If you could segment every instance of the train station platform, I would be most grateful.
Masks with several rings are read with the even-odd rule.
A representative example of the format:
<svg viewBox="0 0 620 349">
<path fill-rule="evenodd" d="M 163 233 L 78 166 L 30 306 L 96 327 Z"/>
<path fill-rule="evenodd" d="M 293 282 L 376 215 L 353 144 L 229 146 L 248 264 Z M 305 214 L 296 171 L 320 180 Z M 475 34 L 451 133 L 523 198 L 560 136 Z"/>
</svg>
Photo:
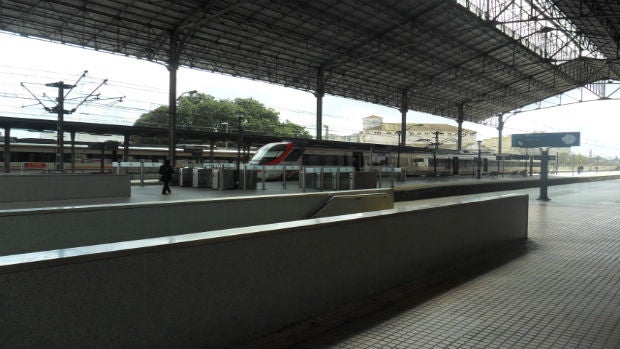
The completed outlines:
<svg viewBox="0 0 620 349">
<path fill-rule="evenodd" d="M 393 182 L 397 210 L 420 206 L 431 207 L 507 194 L 527 194 L 528 239 L 464 260 L 455 260 L 451 267 L 357 302 L 346 304 L 320 316 L 282 329 L 274 333 L 238 343 L 233 347 L 256 348 L 576 348 L 620 348 L 620 227 L 620 181 L 615 173 L 592 173 L 579 175 L 552 176 L 556 183 L 574 183 L 549 186 L 550 201 L 538 201 L 537 177 L 409 179 L 405 182 Z M 237 196 L 281 194 L 302 192 L 296 182 L 289 182 L 285 189 L 280 182 L 270 182 L 265 189 L 220 191 L 202 188 L 172 188 L 172 195 L 161 195 L 159 184 L 131 187 L 131 197 L 82 200 L 1 204 L 4 210 L 15 209 L 17 204 L 32 208 L 124 203 L 165 202 Z M 179 252 L 175 259 L 159 257 L 162 248 L 156 248 L 134 258 L 137 265 L 157 255 L 155 266 L 176 271 L 156 278 L 156 287 L 146 288 L 171 301 L 185 292 L 192 291 L 163 286 L 164 281 L 187 271 L 175 267 L 175 262 L 190 257 Z M 100 292 L 94 285 L 106 287 L 110 268 L 96 268 L 101 275 L 90 274 L 91 266 L 100 262 L 89 260 L 82 263 L 89 273 L 77 269 L 67 276 L 91 280 L 83 288 Z M 35 268 L 31 284 L 46 287 L 65 274 L 44 275 Z M 467 195 L 444 197 L 445 187 L 470 188 Z M 96 309 L 111 297 L 109 290 L 100 295 L 92 295 L 91 305 Z M 228 259 L 225 253 L 221 254 L 226 263 L 216 264 L 220 268 L 228 268 L 228 264 L 238 265 L 244 258 Z M 143 270 L 132 266 L 130 284 L 143 279 Z M 134 256 L 124 251 L 113 263 L 133 262 Z M 121 300 L 129 309 L 144 310 L 127 298 Z M 433 235 L 432 225 L 411 226 L 412 231 L 423 229 Z M 219 321 L 233 321 L 238 315 L 223 314 Z M 119 321 L 119 326 L 109 330 L 130 335 Z M 264 308 L 264 318 L 273 317 L 274 309 Z M 299 304 L 289 304 L 292 309 L 300 308 L 305 300 L 298 297 Z M 23 279 L 16 275 L 9 278 L 14 286 Z M 8 291 L 12 287 L 5 283 L 6 297 L 18 297 Z M 122 318 L 138 318 L 137 314 L 126 314 L 122 308 Z M 127 294 L 141 300 L 141 294 L 127 290 Z M 167 304 L 161 305 L 173 315 L 176 311 Z M 35 300 L 37 290 L 29 289 L 25 297 L 32 293 Z M 324 236 L 333 236 L 341 230 L 335 229 Z M 294 246 L 303 248 L 297 235 Z M 247 248 L 246 252 L 257 253 L 259 249 Z M 461 193 L 467 189 L 454 189 L 453 194 Z M 58 268 L 74 268 L 61 263 Z M 381 186 L 388 187 L 392 183 L 384 182 Z M 213 283 L 212 276 L 204 282 Z M 407 200 L 413 194 L 417 200 Z M 446 214 L 447 221 L 455 218 Z M 175 291 L 169 295 L 164 290 Z"/>
<path fill-rule="evenodd" d="M 161 183 L 156 180 L 146 181 L 142 183 L 138 180 L 131 180 L 131 193 L 129 197 L 117 197 L 44 201 L 0 202 L 0 210 L 51 207 L 91 205 L 123 203 L 166 202 L 184 200 L 211 199 L 259 195 L 281 195 L 302 193 L 325 192 L 329 189 L 302 188 L 296 180 L 292 180 L 285 183 L 281 181 L 266 181 L 263 189 L 262 183 L 258 183 L 256 189 L 248 190 L 216 190 L 209 188 L 199 188 L 172 186 L 172 195 L 161 195 Z M 524 177 L 511 175 L 483 176 L 479 179 L 471 176 L 421 177 L 409 177 L 404 181 L 393 179 L 389 175 L 382 178 L 379 188 L 394 188 L 394 201 L 406 201 L 469 194 L 538 187 L 541 179 L 537 175 Z M 620 172 L 614 171 L 602 171 L 600 172 L 585 172 L 579 175 L 569 172 L 549 176 L 549 185 L 553 185 L 595 181 L 620 178 Z"/>
<path fill-rule="evenodd" d="M 528 238 L 524 243 L 480 256 L 474 263 L 475 269 L 456 264 L 452 271 L 428 279 L 424 288 L 418 283 L 406 284 L 371 299 L 252 342 L 249 346 L 277 348 L 543 348 L 620 348 L 620 180 L 612 180 L 571 184 L 549 187 L 549 202 L 536 200 L 537 188 L 522 189 L 517 192 L 529 194 L 529 215 Z M 442 202 L 448 198 L 436 198 L 413 202 L 400 202 L 399 206 Z M 449 198 L 456 201 L 466 196 Z"/>
</svg>

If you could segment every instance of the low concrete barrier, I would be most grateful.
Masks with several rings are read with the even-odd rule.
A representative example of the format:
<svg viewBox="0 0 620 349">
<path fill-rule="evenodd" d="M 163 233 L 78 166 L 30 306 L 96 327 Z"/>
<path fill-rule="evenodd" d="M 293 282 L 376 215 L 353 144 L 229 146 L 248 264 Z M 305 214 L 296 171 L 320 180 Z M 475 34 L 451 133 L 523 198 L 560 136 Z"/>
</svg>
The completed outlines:
<svg viewBox="0 0 620 349">
<path fill-rule="evenodd" d="M 402 186 L 395 188 L 394 198 L 396 202 L 409 201 L 432 198 L 474 194 L 492 192 L 523 189 L 540 187 L 540 178 L 527 177 L 519 179 L 474 183 L 448 183 L 442 186 L 418 187 L 414 187 Z M 592 176 L 550 177 L 547 184 L 551 186 L 578 183 L 620 179 L 620 175 L 605 175 L 603 176 Z"/>
<path fill-rule="evenodd" d="M 225 347 L 282 328 L 293 323 L 318 316 L 341 306 L 445 268 L 458 259 L 507 242 L 527 238 L 528 197 L 524 195 L 505 195 L 496 198 L 466 200 L 459 203 L 396 209 L 159 238 L 0 257 L 0 347 Z"/>
<path fill-rule="evenodd" d="M 186 200 L 165 202 L 131 203 L 9 210 L 0 211 L 0 255 L 5 255 L 146 238 L 214 230 L 304 219 L 310 218 L 335 196 L 346 195 L 358 197 L 358 200 L 349 200 L 347 205 L 335 205 L 321 211 L 322 216 L 343 214 L 373 210 L 393 208 L 393 190 L 375 190 L 366 191 L 309 193 L 305 194 L 253 196 L 200 200 Z M 368 196 L 378 192 L 381 196 Z"/>
<path fill-rule="evenodd" d="M 68 174 L 6 174 L 0 176 L 0 202 L 50 201 L 59 200 L 90 198 L 121 197 L 129 197 L 131 193 L 130 175 L 92 174 Z"/>
</svg>

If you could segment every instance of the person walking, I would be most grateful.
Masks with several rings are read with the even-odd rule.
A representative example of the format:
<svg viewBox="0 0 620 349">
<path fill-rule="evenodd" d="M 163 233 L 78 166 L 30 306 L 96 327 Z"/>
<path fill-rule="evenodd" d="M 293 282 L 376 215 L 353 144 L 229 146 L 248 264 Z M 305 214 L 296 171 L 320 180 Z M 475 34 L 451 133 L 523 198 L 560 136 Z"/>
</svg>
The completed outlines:
<svg viewBox="0 0 620 349">
<path fill-rule="evenodd" d="M 171 190 L 170 189 L 169 184 L 172 179 L 172 174 L 174 173 L 174 169 L 173 168 L 170 164 L 170 160 L 165 160 L 163 165 L 160 166 L 159 170 L 159 174 L 161 175 L 160 179 L 163 183 L 162 193 L 163 195 L 167 194 L 171 194 Z"/>
</svg>

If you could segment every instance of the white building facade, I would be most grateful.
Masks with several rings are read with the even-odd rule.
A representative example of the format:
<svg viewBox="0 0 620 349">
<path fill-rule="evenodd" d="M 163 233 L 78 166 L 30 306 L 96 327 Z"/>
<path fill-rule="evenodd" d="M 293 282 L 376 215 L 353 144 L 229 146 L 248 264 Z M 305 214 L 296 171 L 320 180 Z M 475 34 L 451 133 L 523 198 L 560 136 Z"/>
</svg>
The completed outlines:
<svg viewBox="0 0 620 349">
<path fill-rule="evenodd" d="M 458 132 L 458 128 L 454 126 L 446 124 L 419 124 L 408 123 L 406 126 L 406 146 L 424 147 L 435 143 L 439 143 L 439 148 L 457 150 Z M 401 129 L 401 123 L 384 123 L 382 117 L 374 115 L 363 118 L 363 129 L 360 134 L 360 141 L 364 143 L 369 143 L 395 145 L 399 144 Z M 476 142 L 476 131 L 466 129 L 462 129 L 462 146 L 463 148 Z"/>
</svg>

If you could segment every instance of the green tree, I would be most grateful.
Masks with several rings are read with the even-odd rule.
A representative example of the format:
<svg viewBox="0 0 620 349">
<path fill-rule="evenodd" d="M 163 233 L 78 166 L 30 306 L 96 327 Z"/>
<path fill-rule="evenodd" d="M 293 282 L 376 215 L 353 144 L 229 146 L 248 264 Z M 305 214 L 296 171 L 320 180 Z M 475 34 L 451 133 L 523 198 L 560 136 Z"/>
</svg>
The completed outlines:
<svg viewBox="0 0 620 349">
<path fill-rule="evenodd" d="M 184 129 L 201 130 L 209 132 L 231 132 L 236 133 L 239 126 L 239 116 L 242 120 L 244 132 L 248 134 L 261 134 L 286 137 L 309 138 L 310 134 L 301 126 L 287 120 L 283 122 L 280 121 L 278 112 L 251 98 L 238 98 L 232 101 L 227 99 L 217 100 L 213 96 L 201 93 L 180 97 L 177 106 L 177 129 Z M 133 125 L 135 126 L 168 128 L 168 106 L 162 106 L 142 115 Z M 140 137 L 135 139 L 135 142 L 142 143 L 165 144 L 166 139 Z"/>
</svg>

